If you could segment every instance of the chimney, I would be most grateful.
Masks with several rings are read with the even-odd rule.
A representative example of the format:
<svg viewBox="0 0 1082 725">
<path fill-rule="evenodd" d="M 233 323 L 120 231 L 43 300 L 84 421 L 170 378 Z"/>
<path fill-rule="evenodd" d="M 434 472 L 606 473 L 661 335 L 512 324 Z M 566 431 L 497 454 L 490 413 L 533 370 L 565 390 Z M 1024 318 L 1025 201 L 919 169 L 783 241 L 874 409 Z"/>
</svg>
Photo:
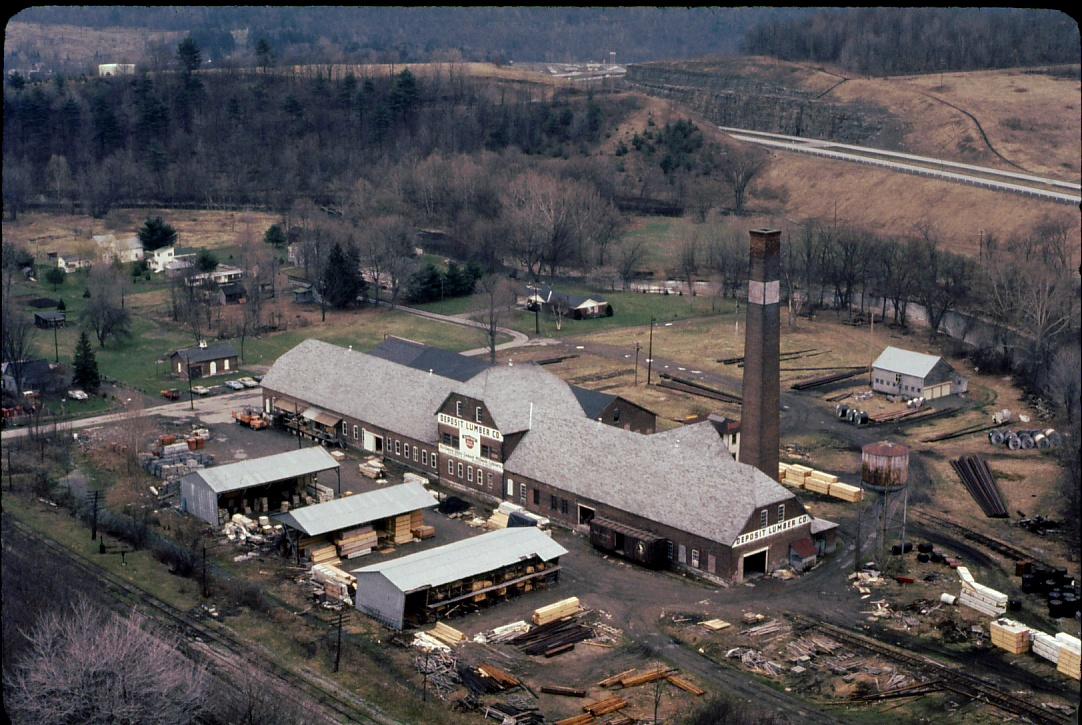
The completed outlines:
<svg viewBox="0 0 1082 725">
<path fill-rule="evenodd" d="M 749 277 L 745 332 L 745 361 L 742 396 L 741 440 L 739 462 L 754 466 L 774 480 L 778 479 L 780 390 L 779 371 L 780 331 L 780 230 L 756 229 L 750 231 Z"/>
</svg>

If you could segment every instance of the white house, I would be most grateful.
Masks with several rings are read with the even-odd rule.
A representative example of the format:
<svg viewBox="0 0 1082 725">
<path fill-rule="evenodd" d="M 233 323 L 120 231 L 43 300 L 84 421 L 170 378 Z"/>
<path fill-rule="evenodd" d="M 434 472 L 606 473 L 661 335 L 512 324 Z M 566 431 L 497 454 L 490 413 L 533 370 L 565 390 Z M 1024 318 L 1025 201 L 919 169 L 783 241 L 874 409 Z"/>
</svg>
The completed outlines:
<svg viewBox="0 0 1082 725">
<path fill-rule="evenodd" d="M 69 274 L 74 272 L 79 269 L 89 269 L 92 265 L 92 261 L 86 257 L 73 256 L 65 257 L 56 252 L 49 252 L 46 257 L 58 268 Z"/>
<path fill-rule="evenodd" d="M 195 286 L 210 283 L 219 285 L 223 285 L 241 280 L 244 275 L 244 271 L 237 267 L 223 264 L 219 264 L 212 272 L 203 272 L 192 275 L 189 280 L 189 284 Z"/>
<path fill-rule="evenodd" d="M 110 262 L 116 259 L 123 263 L 130 263 L 144 259 L 144 250 L 142 244 L 137 235 L 131 235 L 122 239 L 118 239 L 112 234 L 105 235 L 94 235 L 93 240 L 98 245 L 101 256 L 105 261 Z"/>
<path fill-rule="evenodd" d="M 155 273 L 159 273 L 165 270 L 170 263 L 174 261 L 176 254 L 174 245 L 169 245 L 154 250 L 146 252 L 146 259 L 149 269 Z"/>
</svg>

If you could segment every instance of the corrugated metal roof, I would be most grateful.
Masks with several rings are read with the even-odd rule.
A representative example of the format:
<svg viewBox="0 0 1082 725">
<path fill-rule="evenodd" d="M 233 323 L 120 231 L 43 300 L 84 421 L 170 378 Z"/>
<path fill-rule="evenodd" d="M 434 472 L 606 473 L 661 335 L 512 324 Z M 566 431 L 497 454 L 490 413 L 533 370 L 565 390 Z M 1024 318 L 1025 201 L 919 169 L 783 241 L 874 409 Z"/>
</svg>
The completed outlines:
<svg viewBox="0 0 1082 725">
<path fill-rule="evenodd" d="M 314 421 L 326 427 L 333 428 L 343 419 L 328 412 L 316 407 L 308 407 L 301 415 L 303 418 Z"/>
<path fill-rule="evenodd" d="M 321 445 L 282 453 L 198 470 L 185 476 L 185 480 L 192 479 L 200 480 L 218 494 L 338 468 L 339 464 Z"/>
<path fill-rule="evenodd" d="M 353 570 L 354 574 L 380 573 L 402 592 L 407 593 L 427 587 L 437 586 L 490 571 L 535 556 L 546 562 L 566 554 L 567 550 L 535 527 L 517 527 L 498 530 L 411 555 Z"/>
<path fill-rule="evenodd" d="M 920 378 L 926 377 L 940 360 L 940 357 L 888 346 L 873 363 L 873 368 L 880 369 Z"/>
<path fill-rule="evenodd" d="M 272 516 L 277 520 L 310 536 L 315 536 L 356 526 L 397 515 L 435 506 L 436 502 L 421 483 L 412 482 L 388 487 L 296 509 L 289 512 Z"/>
<path fill-rule="evenodd" d="M 646 436 L 579 417 L 559 417 L 543 411 L 534 415 L 532 428 L 523 437 L 504 464 L 507 476 L 523 475 L 570 492 L 713 541 L 731 545 L 757 508 L 796 500 L 792 493 L 754 467 L 734 461 L 711 423 L 704 422 Z"/>
<path fill-rule="evenodd" d="M 810 533 L 814 535 L 833 529 L 839 528 L 837 524 L 828 520 L 812 517 L 810 528 Z"/>
</svg>

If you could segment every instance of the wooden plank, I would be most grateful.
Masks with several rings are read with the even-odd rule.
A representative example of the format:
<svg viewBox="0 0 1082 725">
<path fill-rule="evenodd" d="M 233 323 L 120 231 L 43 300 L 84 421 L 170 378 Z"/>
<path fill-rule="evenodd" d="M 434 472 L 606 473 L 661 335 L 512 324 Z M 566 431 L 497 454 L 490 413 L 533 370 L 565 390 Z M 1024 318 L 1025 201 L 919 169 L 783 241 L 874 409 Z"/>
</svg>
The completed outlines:
<svg viewBox="0 0 1082 725">
<path fill-rule="evenodd" d="M 571 697 L 586 697 L 586 689 L 554 685 L 542 685 L 539 690 L 543 693 L 559 695 Z"/>
</svg>

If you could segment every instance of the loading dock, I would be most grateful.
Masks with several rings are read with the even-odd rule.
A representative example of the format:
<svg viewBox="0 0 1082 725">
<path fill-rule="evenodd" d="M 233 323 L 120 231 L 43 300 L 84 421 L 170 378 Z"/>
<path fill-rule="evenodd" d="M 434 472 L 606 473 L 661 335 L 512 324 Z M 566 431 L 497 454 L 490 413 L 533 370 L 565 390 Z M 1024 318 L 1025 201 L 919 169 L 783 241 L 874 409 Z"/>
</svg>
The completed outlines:
<svg viewBox="0 0 1082 725">
<path fill-rule="evenodd" d="M 760 550 L 746 554 L 741 559 L 741 564 L 742 578 L 747 579 L 751 577 L 765 574 L 767 570 L 768 556 L 768 547 Z"/>
</svg>

